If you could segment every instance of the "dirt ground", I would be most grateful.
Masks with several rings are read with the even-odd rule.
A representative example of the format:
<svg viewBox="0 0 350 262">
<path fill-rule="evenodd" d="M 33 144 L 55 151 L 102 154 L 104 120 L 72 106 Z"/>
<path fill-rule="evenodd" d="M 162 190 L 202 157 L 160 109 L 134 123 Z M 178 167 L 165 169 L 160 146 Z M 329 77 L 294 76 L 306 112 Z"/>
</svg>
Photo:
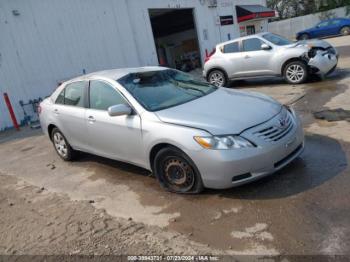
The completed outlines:
<svg viewBox="0 0 350 262">
<path fill-rule="evenodd" d="M 231 87 L 242 90 L 263 92 L 274 97 L 283 103 L 294 101 L 294 107 L 301 116 L 306 134 L 306 148 L 301 157 L 274 175 L 248 185 L 228 190 L 206 190 L 203 194 L 186 196 L 164 192 L 149 172 L 134 166 L 82 153 L 76 162 L 67 163 L 60 160 L 48 139 L 38 130 L 23 129 L 19 132 L 11 131 L 0 133 L 0 255 L 21 254 L 43 255 L 62 254 L 70 255 L 83 254 L 89 255 L 98 254 L 154 254 L 185 254 L 272 255 L 350 255 L 350 171 L 349 167 L 350 151 L 350 121 L 330 121 L 314 119 L 314 112 L 339 109 L 350 110 L 350 36 L 327 40 L 336 45 L 340 52 L 339 69 L 324 80 L 315 78 L 303 85 L 293 86 L 285 84 L 282 79 L 269 79 L 233 82 Z"/>
</svg>

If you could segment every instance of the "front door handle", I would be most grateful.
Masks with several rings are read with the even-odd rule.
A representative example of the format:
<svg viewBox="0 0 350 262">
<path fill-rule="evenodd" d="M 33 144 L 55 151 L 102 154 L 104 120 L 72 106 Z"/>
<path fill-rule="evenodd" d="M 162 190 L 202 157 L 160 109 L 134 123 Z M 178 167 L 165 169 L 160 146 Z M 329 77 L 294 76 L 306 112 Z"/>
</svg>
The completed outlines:
<svg viewBox="0 0 350 262">
<path fill-rule="evenodd" d="M 58 115 L 59 113 L 58 109 L 54 109 L 54 114 Z"/>
<path fill-rule="evenodd" d="M 247 59 L 252 58 L 248 55 L 247 55 L 243 58 Z"/>
<path fill-rule="evenodd" d="M 88 119 L 89 122 L 92 123 L 96 122 L 95 118 L 93 116 L 89 116 Z"/>
</svg>

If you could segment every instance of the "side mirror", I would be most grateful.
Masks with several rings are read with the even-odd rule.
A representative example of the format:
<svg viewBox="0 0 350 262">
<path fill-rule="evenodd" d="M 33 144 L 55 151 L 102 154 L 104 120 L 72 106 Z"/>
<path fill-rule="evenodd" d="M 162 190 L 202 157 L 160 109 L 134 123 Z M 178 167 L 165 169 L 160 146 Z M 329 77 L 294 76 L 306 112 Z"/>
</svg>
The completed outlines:
<svg viewBox="0 0 350 262">
<path fill-rule="evenodd" d="M 132 110 L 128 105 L 124 104 L 118 104 L 120 105 L 115 105 L 108 108 L 108 114 L 112 117 L 118 116 L 129 115 L 132 113 Z"/>
<path fill-rule="evenodd" d="M 264 50 L 268 50 L 272 49 L 271 46 L 268 45 L 264 43 L 264 44 L 261 45 L 261 49 Z"/>
</svg>

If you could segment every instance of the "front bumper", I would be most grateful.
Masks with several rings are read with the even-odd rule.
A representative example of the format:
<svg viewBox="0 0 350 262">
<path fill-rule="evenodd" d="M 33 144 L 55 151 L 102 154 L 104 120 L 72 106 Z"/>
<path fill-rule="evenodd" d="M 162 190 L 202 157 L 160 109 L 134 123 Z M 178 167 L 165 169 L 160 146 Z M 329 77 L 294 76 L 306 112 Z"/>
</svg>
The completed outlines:
<svg viewBox="0 0 350 262">
<path fill-rule="evenodd" d="M 308 65 L 312 67 L 317 69 L 318 73 L 325 75 L 329 73 L 330 71 L 334 70 L 337 65 L 338 61 L 338 57 L 336 54 L 332 54 L 332 53 L 318 51 L 316 55 L 312 58 L 309 59 Z"/>
<path fill-rule="evenodd" d="M 282 139 L 275 143 L 265 142 L 254 148 L 248 148 L 232 150 L 204 150 L 198 151 L 190 155 L 196 164 L 201 174 L 204 186 L 208 188 L 221 189 L 229 188 L 247 183 L 256 180 L 273 173 L 285 166 L 301 154 L 304 148 L 304 134 L 300 122 L 297 118 L 293 118 L 294 125 L 291 131 Z M 241 134 L 243 136 L 251 140 L 252 131 L 248 130 Z M 267 122 L 276 121 L 275 118 Z M 266 126 L 272 123 L 265 123 Z"/>
</svg>

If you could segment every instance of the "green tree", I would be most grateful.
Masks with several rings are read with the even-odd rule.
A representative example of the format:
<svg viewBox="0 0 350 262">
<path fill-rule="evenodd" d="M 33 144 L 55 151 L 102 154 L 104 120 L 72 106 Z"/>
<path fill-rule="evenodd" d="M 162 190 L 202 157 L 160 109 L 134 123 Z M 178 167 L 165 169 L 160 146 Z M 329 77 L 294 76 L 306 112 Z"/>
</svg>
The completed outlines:
<svg viewBox="0 0 350 262">
<path fill-rule="evenodd" d="M 279 19 L 285 19 L 294 17 L 299 16 L 306 15 L 318 12 L 326 12 L 322 16 L 326 18 L 330 18 L 334 16 L 334 13 L 328 11 L 339 7 L 346 7 L 346 14 L 349 15 L 350 13 L 350 0 L 307 0 L 309 1 L 303 0 L 267 0 L 267 6 L 275 10 L 279 13 Z"/>
</svg>

